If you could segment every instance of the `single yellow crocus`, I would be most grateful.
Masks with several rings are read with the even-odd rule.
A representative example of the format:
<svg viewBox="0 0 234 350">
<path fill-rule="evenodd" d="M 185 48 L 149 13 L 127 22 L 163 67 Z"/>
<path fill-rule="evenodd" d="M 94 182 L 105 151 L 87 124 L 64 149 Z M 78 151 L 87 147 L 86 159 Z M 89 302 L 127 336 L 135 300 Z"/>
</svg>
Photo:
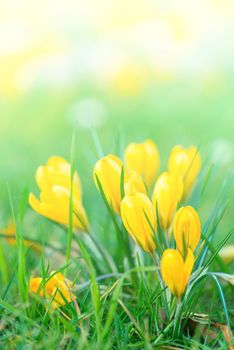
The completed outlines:
<svg viewBox="0 0 234 350">
<path fill-rule="evenodd" d="M 151 140 L 147 140 L 142 143 L 130 143 L 127 147 L 125 151 L 124 157 L 127 170 L 132 170 L 136 172 L 142 176 L 147 186 L 150 187 L 154 180 L 159 169 L 160 162 L 160 158 L 158 149 L 155 143 Z"/>
<path fill-rule="evenodd" d="M 200 239 L 201 233 L 201 226 L 199 217 L 196 211 L 193 207 L 189 206 L 185 206 L 180 208 L 176 213 L 174 220 L 174 236 L 176 243 L 177 248 L 184 256 L 184 252 L 189 248 L 194 251 Z"/>
<path fill-rule="evenodd" d="M 168 172 L 163 172 L 159 177 L 156 182 L 153 193 L 152 200 L 156 211 L 157 206 L 158 215 L 161 227 L 164 229 L 168 229 L 171 224 L 178 204 L 181 199 L 183 192 L 183 182 L 180 176 L 176 175 L 169 174 Z"/>
<path fill-rule="evenodd" d="M 125 196 L 121 203 L 121 217 L 124 225 L 126 229 L 131 236 L 146 252 L 151 253 L 155 250 L 156 245 L 154 239 L 154 233 L 156 233 L 157 227 L 155 211 L 152 203 L 148 197 L 142 193 L 136 192 L 132 194 Z"/>
<path fill-rule="evenodd" d="M 40 296 L 52 301 L 51 304 L 54 309 L 64 305 L 71 302 L 76 296 L 72 293 L 72 282 L 64 277 L 62 273 L 58 272 L 55 275 L 53 271 L 50 278 L 43 284 L 42 278 L 38 277 L 30 278 L 29 289 L 30 293 L 40 294 Z"/>
<path fill-rule="evenodd" d="M 166 249 L 163 254 L 161 261 L 161 274 L 164 281 L 171 291 L 177 298 L 181 298 L 184 292 L 186 287 L 194 265 L 194 256 L 192 250 L 188 249 L 185 261 L 183 259 L 181 254 L 177 250 L 173 249 Z"/>
<path fill-rule="evenodd" d="M 195 146 L 192 146 L 186 149 L 179 145 L 173 147 L 170 154 L 168 162 L 168 172 L 175 175 L 179 175 L 182 177 L 184 184 L 184 190 L 183 197 L 186 198 L 189 194 L 193 186 L 200 171 L 201 167 L 201 158 L 200 154 Z"/>
<path fill-rule="evenodd" d="M 40 199 L 38 199 L 30 192 L 29 199 L 29 203 L 32 208 L 41 215 L 46 217 L 53 221 L 57 222 L 64 225 L 68 225 L 69 221 L 69 213 L 71 190 L 71 168 L 69 163 L 64 158 L 52 156 L 47 162 L 46 165 L 39 167 L 36 172 L 36 181 L 40 190 Z M 72 180 L 73 214 L 73 227 L 82 231 L 87 231 L 89 225 L 85 210 L 82 204 L 82 195 L 80 179 L 77 172 L 75 172 Z"/>
<path fill-rule="evenodd" d="M 115 155 L 109 154 L 96 162 L 93 173 L 94 181 L 98 190 L 99 190 L 98 180 L 100 184 L 107 200 L 110 206 L 114 211 L 114 212 L 118 214 L 120 213 L 121 193 L 121 175 L 123 164 L 121 160 Z"/>
</svg>

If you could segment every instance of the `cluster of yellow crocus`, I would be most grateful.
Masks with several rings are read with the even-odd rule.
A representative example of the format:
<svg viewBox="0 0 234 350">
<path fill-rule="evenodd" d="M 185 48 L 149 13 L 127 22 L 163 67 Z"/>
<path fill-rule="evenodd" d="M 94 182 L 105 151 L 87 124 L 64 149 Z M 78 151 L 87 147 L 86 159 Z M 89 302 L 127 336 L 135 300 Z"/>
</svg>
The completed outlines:
<svg viewBox="0 0 234 350">
<path fill-rule="evenodd" d="M 98 160 L 95 165 L 93 173 L 94 181 L 99 191 L 103 192 L 110 207 L 115 213 L 121 217 L 124 226 L 132 238 L 147 252 L 154 256 L 156 247 L 155 239 L 158 223 L 167 235 L 168 229 L 173 230 L 177 249 L 166 249 L 163 254 L 161 262 L 161 271 L 162 277 L 174 295 L 180 297 L 184 291 L 193 268 L 194 260 L 193 253 L 200 239 L 200 220 L 195 210 L 189 206 L 182 207 L 177 211 L 179 203 L 188 196 L 195 182 L 201 167 L 201 157 L 195 146 L 185 149 L 180 146 L 175 146 L 170 153 L 167 170 L 156 179 L 159 170 L 160 160 L 158 148 L 152 140 L 147 140 L 142 143 L 132 143 L 128 145 L 124 153 L 124 162 L 115 155 L 110 154 Z M 46 164 L 38 168 L 36 174 L 36 181 L 40 190 L 40 197 L 39 201 L 31 192 L 29 198 L 29 203 L 36 212 L 60 224 L 68 225 L 71 191 L 73 203 L 73 228 L 83 231 L 87 231 L 88 225 L 88 220 L 82 204 L 82 193 L 80 179 L 76 171 L 71 178 L 71 166 L 66 160 L 60 157 L 53 156 L 49 158 Z M 41 282 L 40 278 L 30 280 L 30 288 L 33 292 Z M 52 295 L 51 286 L 56 279 L 51 278 L 51 282 L 46 287 L 46 295 Z M 61 289 L 62 278 L 59 274 L 59 283 Z M 153 191 L 151 196 L 151 188 L 154 183 Z"/>
<path fill-rule="evenodd" d="M 178 206 L 182 199 L 187 197 L 194 184 L 201 167 L 201 156 L 195 147 L 184 149 L 180 146 L 175 146 L 170 153 L 168 164 L 168 171 L 163 172 L 157 179 L 153 190 L 152 197 L 149 197 L 151 187 L 158 173 L 160 160 L 157 147 L 151 140 L 147 140 L 142 144 L 131 143 L 126 149 L 124 155 L 124 163 L 116 155 L 108 155 L 98 160 L 94 167 L 94 180 L 97 188 L 102 190 L 112 210 L 120 216 L 126 229 L 133 239 L 147 252 L 153 254 L 156 248 L 155 237 L 157 233 L 157 212 L 160 226 L 165 231 L 173 226 L 174 237 L 177 249 L 166 249 L 163 254 L 161 264 L 162 277 L 174 295 L 179 297 L 183 294 L 194 265 L 194 250 L 199 242 L 201 230 L 199 217 L 194 208 L 190 206 L 181 207 L 177 212 Z M 124 197 L 121 188 L 121 178 L 124 173 L 123 185 Z"/>
<path fill-rule="evenodd" d="M 95 183 L 99 191 L 101 186 L 109 205 L 113 211 L 121 216 L 124 226 L 133 239 L 146 251 L 152 253 L 155 248 L 154 234 L 156 233 L 157 224 L 156 223 L 156 212 L 151 201 L 148 197 L 147 192 L 147 187 L 149 188 L 154 180 L 159 168 L 159 153 L 156 145 L 150 139 L 141 144 L 132 143 L 125 149 L 125 164 L 117 157 L 113 155 L 108 155 L 97 161 L 95 165 L 93 174 Z M 124 199 L 121 195 L 121 175 L 124 168 Z"/>
<path fill-rule="evenodd" d="M 50 303 L 54 309 L 71 302 L 76 297 L 72 292 L 72 282 L 65 278 L 63 274 L 59 272 L 57 273 L 51 272 L 51 276 L 44 282 L 42 277 L 34 277 L 30 279 L 29 286 L 29 291 L 32 293 L 36 293 L 52 302 Z"/>
<path fill-rule="evenodd" d="M 73 228 L 83 231 L 86 231 L 88 227 L 88 221 L 85 210 L 82 204 L 82 192 L 80 179 L 76 171 L 71 180 L 71 165 L 64 159 L 57 156 L 51 156 L 48 160 L 45 166 L 39 166 L 36 172 L 36 181 L 40 191 L 40 197 L 39 201 L 31 192 L 29 196 L 29 203 L 33 209 L 41 215 L 46 217 L 56 222 L 64 225 L 68 225 L 69 219 L 69 206 L 71 194 L 71 189 L 72 187 L 73 221 Z"/>
<path fill-rule="evenodd" d="M 152 140 L 147 140 L 144 142 L 139 144 L 133 143 L 129 144 L 125 151 L 124 157 L 125 159 L 125 166 L 123 163 L 117 156 L 109 154 L 96 162 L 93 173 L 95 182 L 98 189 L 99 189 L 98 180 L 102 188 L 106 198 L 115 213 L 120 214 L 121 192 L 121 173 L 124 168 L 124 188 L 125 194 L 132 194 L 135 192 L 139 192 L 147 194 L 147 187 L 149 188 L 153 182 L 159 169 L 160 160 L 159 157 L 159 153 L 157 147 Z"/>
</svg>

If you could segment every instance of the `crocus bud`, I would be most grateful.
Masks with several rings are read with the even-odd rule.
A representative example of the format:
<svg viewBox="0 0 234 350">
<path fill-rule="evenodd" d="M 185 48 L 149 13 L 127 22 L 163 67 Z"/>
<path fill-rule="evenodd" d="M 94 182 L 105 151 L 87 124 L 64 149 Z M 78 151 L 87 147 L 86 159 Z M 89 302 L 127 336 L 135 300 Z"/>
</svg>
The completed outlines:
<svg viewBox="0 0 234 350">
<path fill-rule="evenodd" d="M 125 174 L 125 178 L 124 185 L 125 195 L 130 195 L 135 193 L 136 192 L 145 193 L 143 194 L 147 195 L 146 187 L 141 176 L 137 173 L 133 171 L 129 171 L 131 172 Z"/>
<path fill-rule="evenodd" d="M 134 194 L 125 196 L 121 203 L 121 216 L 125 227 L 128 232 L 137 243 L 147 252 L 152 253 L 156 247 L 154 239 L 154 231 L 155 233 L 157 228 L 155 211 L 151 201 L 147 196 L 142 193 L 135 192 Z"/>
<path fill-rule="evenodd" d="M 161 274 L 164 281 L 171 291 L 177 298 L 181 298 L 184 292 L 186 287 L 194 265 L 194 256 L 192 250 L 188 249 L 185 261 L 183 259 L 181 255 L 177 250 L 173 249 L 166 249 L 163 254 L 161 261 Z"/>
<path fill-rule="evenodd" d="M 94 181 L 98 190 L 99 190 L 99 184 L 100 184 L 107 200 L 110 206 L 114 211 L 115 213 L 119 214 L 120 210 L 121 196 L 121 174 L 123 165 L 121 160 L 115 156 L 110 154 L 102 158 L 96 162 L 93 173 Z"/>
<path fill-rule="evenodd" d="M 198 215 L 194 208 L 190 206 L 186 206 L 180 208 L 177 212 L 174 219 L 174 236 L 176 243 L 177 249 L 184 255 L 188 248 L 194 251 L 200 239 L 201 233 L 201 229 L 200 220 Z"/>
<path fill-rule="evenodd" d="M 128 170 L 132 170 L 136 172 L 142 176 L 147 186 L 150 187 L 150 186 L 154 180 L 159 169 L 160 160 L 159 153 L 157 147 L 154 142 L 150 140 L 146 140 L 145 142 L 141 143 L 132 143 L 128 145 L 125 151 L 125 163 Z"/>
<path fill-rule="evenodd" d="M 181 199 L 183 191 L 183 182 L 180 176 L 176 175 L 172 175 L 167 172 L 163 172 L 159 177 L 155 185 L 152 198 L 153 203 L 156 209 L 157 206 L 158 215 L 160 222 L 161 228 L 165 229 L 169 228 L 171 224 L 178 204 Z"/>
<path fill-rule="evenodd" d="M 67 226 L 69 222 L 69 213 L 71 190 L 71 168 L 69 163 L 64 159 L 60 157 L 50 157 L 46 164 L 46 165 L 39 167 L 36 172 L 36 181 L 40 190 L 40 197 L 39 201 L 31 192 L 29 196 L 29 203 L 33 209 L 41 215 L 46 217 L 53 221 Z M 73 177 L 72 184 L 73 194 L 72 192 L 73 200 L 73 227 L 82 231 L 86 231 L 88 227 L 88 222 L 86 214 L 82 204 L 81 182 L 76 171 Z"/>
<path fill-rule="evenodd" d="M 190 192 L 200 171 L 201 167 L 201 157 L 196 147 L 192 146 L 186 149 L 177 144 L 171 151 L 168 162 L 168 169 L 169 173 L 176 175 L 180 175 L 182 177 L 184 184 L 184 192 L 183 197 L 186 198 Z"/>
</svg>

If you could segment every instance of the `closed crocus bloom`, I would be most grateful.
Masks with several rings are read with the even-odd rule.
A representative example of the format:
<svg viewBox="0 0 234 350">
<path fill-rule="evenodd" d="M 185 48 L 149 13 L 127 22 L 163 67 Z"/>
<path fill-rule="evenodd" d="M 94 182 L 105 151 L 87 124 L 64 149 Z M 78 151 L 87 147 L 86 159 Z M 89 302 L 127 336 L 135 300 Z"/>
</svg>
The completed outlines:
<svg viewBox="0 0 234 350">
<path fill-rule="evenodd" d="M 116 156 L 110 154 L 104 157 L 97 161 L 94 167 L 93 175 L 95 183 L 99 191 L 97 177 L 99 181 L 109 205 L 112 207 L 115 213 L 119 214 L 120 210 L 121 196 L 121 186 L 120 188 L 121 180 L 121 174 L 123 165 L 121 160 Z"/>
<path fill-rule="evenodd" d="M 176 175 L 169 174 L 168 172 L 163 172 L 159 177 L 155 185 L 152 198 L 153 203 L 156 209 L 157 205 L 157 209 L 161 227 L 165 229 L 169 228 L 171 224 L 178 204 L 181 199 L 183 191 L 183 182 L 180 176 Z"/>
<path fill-rule="evenodd" d="M 184 251 L 189 248 L 194 251 L 200 239 L 201 233 L 201 229 L 200 220 L 198 215 L 194 208 L 190 206 L 186 206 L 180 208 L 177 212 L 174 219 L 174 235 L 176 243 L 177 248 L 184 256 Z"/>
<path fill-rule="evenodd" d="M 40 193 L 40 199 L 37 199 L 31 192 L 29 196 L 29 203 L 33 209 L 41 215 L 61 224 L 68 225 L 69 221 L 69 207 L 71 192 L 71 168 L 69 163 L 61 157 L 51 157 L 45 166 L 40 166 L 36 172 L 36 180 L 41 192 Z M 73 191 L 72 195 L 73 199 L 73 227 L 79 230 L 86 231 L 88 227 L 88 222 L 86 214 L 82 204 L 82 197 L 80 180 L 76 171 L 73 176 L 72 187 Z"/>
<path fill-rule="evenodd" d="M 135 192 L 137 193 L 125 196 L 121 203 L 121 216 L 125 227 L 128 232 L 137 243 L 147 252 L 151 253 L 155 250 L 154 234 L 157 228 L 155 211 L 151 201 L 147 196 L 142 193 Z"/>
<path fill-rule="evenodd" d="M 160 160 L 159 153 L 156 144 L 151 140 L 147 140 L 142 143 L 132 143 L 128 145 L 125 151 L 125 160 L 126 166 L 128 170 L 132 170 L 136 172 L 142 176 L 147 186 L 150 187 L 155 178 L 159 168 Z"/>
<path fill-rule="evenodd" d="M 184 184 L 184 199 L 188 195 L 200 171 L 201 167 L 201 157 L 196 147 L 192 146 L 186 149 L 178 145 L 172 149 L 169 157 L 168 166 L 168 171 L 172 174 L 179 175 L 183 178 Z"/>
<path fill-rule="evenodd" d="M 127 174 L 125 174 L 125 179 L 124 183 L 125 195 L 128 195 L 133 194 L 136 192 L 145 193 L 143 194 L 147 195 L 146 187 L 142 178 L 139 174 L 133 171 L 131 171 Z"/>
<path fill-rule="evenodd" d="M 181 298 L 184 292 L 186 287 L 194 265 L 194 256 L 192 250 L 188 248 L 187 255 L 185 261 L 183 259 L 181 255 L 177 250 L 173 249 L 166 249 L 163 254 L 161 262 L 161 274 L 164 281 L 171 291 L 177 298 Z"/>
<path fill-rule="evenodd" d="M 69 163 L 64 159 L 58 156 L 52 156 L 47 161 L 46 165 L 38 167 L 35 175 L 38 186 L 42 191 L 45 188 L 54 186 L 55 185 L 63 187 L 71 190 L 71 167 Z M 77 172 L 74 172 L 73 177 L 73 192 L 76 198 L 81 200 L 82 196 L 82 191 L 80 179 Z"/>
<path fill-rule="evenodd" d="M 53 308 L 57 308 L 68 303 L 70 303 L 75 296 L 71 290 L 72 286 L 72 282 L 64 277 L 61 272 L 57 273 L 52 272 L 50 277 L 47 281 L 43 282 L 41 277 L 35 277 L 30 279 L 29 286 L 29 292 L 39 294 L 40 296 L 52 301 L 51 305 Z"/>
</svg>

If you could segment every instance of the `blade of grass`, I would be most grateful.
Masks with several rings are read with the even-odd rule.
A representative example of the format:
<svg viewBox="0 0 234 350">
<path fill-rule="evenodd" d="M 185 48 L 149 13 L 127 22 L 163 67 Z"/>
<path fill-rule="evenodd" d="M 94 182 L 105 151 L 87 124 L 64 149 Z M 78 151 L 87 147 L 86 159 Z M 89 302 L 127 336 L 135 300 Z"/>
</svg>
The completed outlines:
<svg viewBox="0 0 234 350">
<path fill-rule="evenodd" d="M 70 160 L 70 189 L 69 208 L 69 215 L 68 234 L 67 242 L 66 259 L 66 263 L 68 263 L 70 259 L 71 252 L 71 248 L 73 235 L 73 179 L 75 171 L 74 159 L 75 151 L 76 134 L 76 130 L 75 130 L 72 137 L 71 147 Z"/>
</svg>

